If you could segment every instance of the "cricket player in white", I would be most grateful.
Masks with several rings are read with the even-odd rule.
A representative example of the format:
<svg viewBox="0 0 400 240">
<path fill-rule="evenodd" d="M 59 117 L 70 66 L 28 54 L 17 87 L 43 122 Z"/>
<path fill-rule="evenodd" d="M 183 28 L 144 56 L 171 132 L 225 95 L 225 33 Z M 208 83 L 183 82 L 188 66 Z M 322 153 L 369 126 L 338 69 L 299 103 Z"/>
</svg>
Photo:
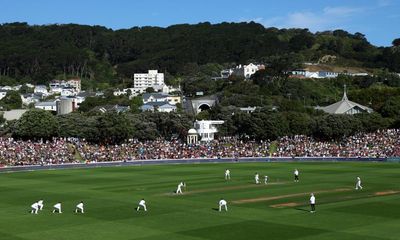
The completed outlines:
<svg viewBox="0 0 400 240">
<path fill-rule="evenodd" d="M 32 204 L 31 207 L 31 214 L 38 214 L 39 206 L 37 202 L 36 202 Z"/>
<path fill-rule="evenodd" d="M 82 200 L 81 202 L 76 205 L 75 213 L 82 212 L 80 213 L 84 213 L 84 204 Z"/>
<path fill-rule="evenodd" d="M 223 206 L 225 209 L 225 211 L 228 211 L 227 206 L 227 201 L 222 198 L 221 198 L 219 202 L 219 211 L 221 212 Z"/>
<path fill-rule="evenodd" d="M 53 207 L 54 208 L 52 212 L 52 213 L 56 213 L 57 212 L 61 214 L 62 212 L 61 206 L 61 202 L 56 203 Z"/>
<path fill-rule="evenodd" d="M 176 194 L 182 194 L 182 187 L 185 187 L 185 183 L 184 182 L 180 182 L 177 187 Z"/>
<path fill-rule="evenodd" d="M 141 206 L 142 207 L 143 207 L 145 212 L 146 210 L 147 212 L 146 203 L 144 199 L 140 200 L 140 201 L 136 210 L 139 211 Z"/>
<path fill-rule="evenodd" d="M 43 205 L 43 200 L 39 200 L 38 203 L 39 210 L 43 210 L 44 204 Z"/>
<path fill-rule="evenodd" d="M 225 180 L 230 180 L 230 171 L 231 170 L 227 169 L 225 171 Z"/>
<path fill-rule="evenodd" d="M 309 212 L 314 213 L 315 211 L 315 204 L 316 200 L 314 195 L 315 194 L 311 193 L 310 201 L 311 211 Z"/>
<path fill-rule="evenodd" d="M 360 177 L 357 177 L 355 189 L 358 190 L 358 189 L 362 190 L 363 187 L 361 185 L 361 181 Z"/>
<path fill-rule="evenodd" d="M 296 168 L 294 171 L 294 182 L 299 182 L 299 172 Z"/>
<path fill-rule="evenodd" d="M 265 176 L 264 181 L 265 184 L 269 183 L 268 182 L 268 176 Z"/>
<path fill-rule="evenodd" d="M 258 184 L 259 184 L 259 175 L 257 172 L 255 175 L 255 183 Z"/>
</svg>

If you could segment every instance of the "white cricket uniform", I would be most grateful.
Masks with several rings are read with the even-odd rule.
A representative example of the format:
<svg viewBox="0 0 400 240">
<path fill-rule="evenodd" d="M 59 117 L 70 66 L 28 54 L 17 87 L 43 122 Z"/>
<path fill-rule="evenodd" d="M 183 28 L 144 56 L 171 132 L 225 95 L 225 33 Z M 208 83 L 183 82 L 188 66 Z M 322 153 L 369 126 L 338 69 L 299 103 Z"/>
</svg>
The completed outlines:
<svg viewBox="0 0 400 240">
<path fill-rule="evenodd" d="M 267 184 L 268 180 L 268 176 L 265 176 L 265 178 L 264 183 Z"/>
<path fill-rule="evenodd" d="M 31 207 L 31 214 L 34 214 L 32 213 L 37 214 L 38 214 L 39 206 L 37 202 L 36 202 L 32 204 Z"/>
<path fill-rule="evenodd" d="M 259 184 L 259 174 L 256 174 L 255 177 L 255 183 L 258 184 Z"/>
<path fill-rule="evenodd" d="M 140 209 L 140 207 L 143 207 L 145 212 L 146 211 L 147 211 L 146 203 L 145 200 L 140 200 L 139 205 L 138 203 L 137 211 L 141 210 Z"/>
<path fill-rule="evenodd" d="M 53 206 L 54 207 L 53 212 L 53 213 L 58 212 L 58 213 L 62 213 L 61 203 L 58 203 Z"/>
<path fill-rule="evenodd" d="M 315 204 L 316 200 L 314 195 L 311 195 L 310 199 L 311 211 L 312 213 L 315 212 Z"/>
<path fill-rule="evenodd" d="M 357 177 L 356 187 L 355 188 L 356 190 L 364 188 L 361 186 L 361 181 L 360 177 Z"/>
<path fill-rule="evenodd" d="M 81 213 L 84 213 L 84 205 L 82 202 L 76 205 L 75 213 L 76 211 L 76 214 L 79 210 Z"/>
<path fill-rule="evenodd" d="M 226 180 L 230 179 L 230 171 L 228 168 L 225 172 L 225 178 Z"/>
<path fill-rule="evenodd" d="M 43 205 L 43 200 L 39 200 L 38 203 L 39 210 L 43 210 L 44 204 Z"/>
<path fill-rule="evenodd" d="M 294 172 L 294 177 L 295 177 L 294 181 L 297 182 L 299 181 L 299 171 L 296 169 Z"/>
<path fill-rule="evenodd" d="M 222 199 L 219 201 L 219 211 L 223 210 L 222 209 L 223 206 L 225 209 L 225 211 L 228 211 L 227 207 L 227 203 L 226 200 Z"/>
<path fill-rule="evenodd" d="M 182 183 L 183 182 L 179 183 L 177 187 L 176 194 L 182 194 L 182 187 L 185 185 Z"/>
</svg>

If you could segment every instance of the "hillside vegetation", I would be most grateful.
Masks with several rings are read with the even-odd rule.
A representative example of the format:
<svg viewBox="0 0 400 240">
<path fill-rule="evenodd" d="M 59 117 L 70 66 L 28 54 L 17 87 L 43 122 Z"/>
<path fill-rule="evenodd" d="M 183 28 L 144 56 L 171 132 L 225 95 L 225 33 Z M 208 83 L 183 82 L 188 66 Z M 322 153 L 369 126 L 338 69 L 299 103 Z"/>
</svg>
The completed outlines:
<svg viewBox="0 0 400 240">
<path fill-rule="evenodd" d="M 100 26 L 90 26 L 73 24 L 32 26 L 25 23 L 12 23 L 0 25 L 0 76 L 3 83 L 16 79 L 21 82 L 45 83 L 56 77 L 78 76 L 87 80 L 85 84 L 99 86 L 103 83 L 107 86 L 125 82 L 124 79 L 129 79 L 136 72 L 158 69 L 176 76 L 183 73 L 188 64 L 198 64 L 217 63 L 225 66 L 253 61 L 267 63 L 277 56 L 290 56 L 300 62 L 318 62 L 325 61 L 324 56 L 330 55 L 336 57 L 329 64 L 367 68 L 385 68 L 391 71 L 400 72 L 400 52 L 398 47 L 377 47 L 370 44 L 362 33 L 351 34 L 342 30 L 319 32 L 314 34 L 305 29 L 288 29 L 266 28 L 256 23 L 231 23 L 211 24 L 206 22 L 194 25 L 182 24 L 165 28 L 157 27 L 136 27 L 116 31 Z M 394 40 L 394 44 L 399 42 Z"/>
</svg>

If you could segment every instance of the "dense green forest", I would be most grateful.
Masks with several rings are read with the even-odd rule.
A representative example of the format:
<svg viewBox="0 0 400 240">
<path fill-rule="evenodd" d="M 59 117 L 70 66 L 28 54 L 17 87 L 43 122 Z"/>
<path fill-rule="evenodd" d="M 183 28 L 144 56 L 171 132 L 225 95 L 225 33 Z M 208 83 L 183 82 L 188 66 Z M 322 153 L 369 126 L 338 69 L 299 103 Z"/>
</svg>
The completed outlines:
<svg viewBox="0 0 400 240">
<path fill-rule="evenodd" d="M 185 75 L 189 64 L 203 65 L 209 63 L 221 64 L 225 66 L 253 61 L 269 64 L 275 57 L 290 56 L 301 62 L 307 61 L 316 62 L 327 54 L 337 56 L 335 64 L 373 68 L 384 68 L 394 72 L 400 72 L 400 53 L 398 39 L 393 41 L 393 47 L 377 47 L 370 44 L 362 33 L 352 34 L 342 30 L 319 32 L 314 34 L 305 29 L 288 29 L 266 28 L 256 23 L 231 23 L 211 24 L 206 22 L 194 25 L 182 24 L 165 28 L 157 27 L 134 27 L 130 29 L 113 30 L 98 26 L 75 25 L 77 24 L 30 26 L 25 23 L 12 23 L 0 25 L 0 76 L 3 83 L 13 81 L 39 83 L 47 83 L 50 79 L 72 76 L 78 76 L 85 80 L 83 86 L 112 86 L 128 82 L 135 72 L 157 69 L 175 76 Z"/>
<path fill-rule="evenodd" d="M 361 33 L 352 34 L 342 30 L 311 33 L 306 29 L 286 29 L 264 28 L 261 24 L 251 23 L 223 23 L 213 25 L 209 23 L 175 25 L 166 28 L 154 27 L 137 27 L 116 31 L 99 26 L 88 26 L 71 24 L 63 25 L 30 26 L 25 23 L 13 23 L 0 25 L 0 85 L 13 85 L 17 83 L 47 83 L 54 78 L 63 79 L 74 76 L 81 77 L 83 89 L 104 89 L 104 96 L 87 98 L 80 106 L 79 111 L 63 116 L 54 116 L 47 112 L 36 110 L 29 111 L 19 120 L 6 123 L 0 115 L 0 135 L 10 135 L 20 138 L 50 138 L 55 136 L 84 138 L 96 142 L 120 142 L 130 138 L 147 139 L 184 137 L 195 119 L 220 119 L 226 122 L 220 130 L 220 135 L 249 137 L 257 139 L 273 139 L 285 135 L 305 134 L 326 139 L 337 139 L 360 131 L 369 132 L 379 129 L 400 127 L 400 77 L 393 72 L 400 72 L 400 39 L 394 39 L 392 47 L 378 47 L 371 45 Z M 141 95 L 130 100 L 127 96 L 113 96 L 113 88 L 132 86 L 133 73 L 156 69 L 166 73 L 166 83 L 181 86 L 185 96 L 194 96 L 196 92 L 203 91 L 205 95 L 216 95 L 219 101 L 218 105 L 195 116 L 184 113 L 180 107 L 178 113 L 140 113 L 139 107 L 142 103 Z M 354 77 L 343 75 L 333 79 L 297 79 L 288 77 L 287 70 L 303 67 L 304 62 L 320 62 L 327 56 L 336 56 L 327 64 L 335 66 L 350 66 L 368 70 L 369 76 Z M 345 83 L 348 87 L 349 99 L 372 108 L 374 114 L 342 115 L 329 115 L 315 110 L 314 106 L 325 106 L 341 99 Z M 225 79 L 213 79 L 224 68 L 251 62 L 266 63 L 266 69 L 259 71 L 248 80 L 235 76 Z M 117 104 L 131 107 L 131 112 L 123 114 L 108 113 L 102 114 L 93 110 L 98 105 Z M 19 92 L 9 92 L 0 102 L 0 106 L 6 109 L 20 108 L 19 94 L 28 91 L 23 89 Z M 258 110 L 250 114 L 240 112 L 239 107 L 256 106 Z"/>
</svg>

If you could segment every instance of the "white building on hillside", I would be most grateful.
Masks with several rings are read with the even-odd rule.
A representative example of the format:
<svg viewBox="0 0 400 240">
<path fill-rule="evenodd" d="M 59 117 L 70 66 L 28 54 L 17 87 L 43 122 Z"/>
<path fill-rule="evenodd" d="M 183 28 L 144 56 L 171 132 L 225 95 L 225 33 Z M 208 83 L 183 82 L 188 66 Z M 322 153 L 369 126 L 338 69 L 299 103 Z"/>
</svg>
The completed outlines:
<svg viewBox="0 0 400 240">
<path fill-rule="evenodd" d="M 152 88 L 156 91 L 162 90 L 165 85 L 164 80 L 164 73 L 158 73 L 158 70 L 149 70 L 148 73 L 135 73 L 134 76 L 134 86 L 135 92 L 139 92 L 143 93 L 146 89 L 151 87 Z"/>
<path fill-rule="evenodd" d="M 232 75 L 234 75 L 244 77 L 247 79 L 249 78 L 259 70 L 264 69 L 265 69 L 265 65 L 259 64 L 255 64 L 251 63 L 247 65 L 239 65 L 234 68 L 229 69 L 225 69 L 220 72 L 221 74 L 221 78 L 227 78 Z"/>
<path fill-rule="evenodd" d="M 247 65 L 240 65 L 235 68 L 233 74 L 247 78 L 249 78 L 259 70 L 261 69 L 265 69 L 265 66 L 263 65 L 256 65 L 252 63 L 251 63 Z"/>
<path fill-rule="evenodd" d="M 1 90 L 10 91 L 14 89 L 10 86 L 3 86 L 2 85 Z"/>
<path fill-rule="evenodd" d="M 221 125 L 225 122 L 221 120 L 200 120 L 202 121 L 197 121 L 194 123 L 194 127 L 197 132 L 200 136 L 200 140 L 203 141 L 210 141 L 214 140 L 214 136 L 217 132 L 218 133 L 217 125 Z"/>
<path fill-rule="evenodd" d="M 75 88 L 71 87 L 64 87 L 61 92 L 61 96 L 65 97 L 70 96 L 76 96 L 78 93 Z"/>
<path fill-rule="evenodd" d="M 146 104 L 150 102 L 167 102 L 172 105 L 176 105 L 177 103 L 181 103 L 181 97 L 179 96 L 172 95 L 161 93 L 147 93 L 143 94 L 143 103 Z"/>
<path fill-rule="evenodd" d="M 67 81 L 68 85 L 74 88 L 77 93 L 79 93 L 81 90 L 81 80 L 79 79 L 71 79 Z"/>
<path fill-rule="evenodd" d="M 140 108 L 143 112 L 148 111 L 153 112 L 157 111 L 158 112 L 166 112 L 168 113 L 177 111 L 177 107 L 165 101 L 166 102 L 149 102 L 141 106 Z"/>
<path fill-rule="evenodd" d="M 81 92 L 81 80 L 79 79 L 71 79 L 66 81 L 64 80 L 53 80 L 49 85 L 51 94 L 52 93 L 56 93 L 61 94 L 63 89 L 68 88 L 73 88 L 75 93 L 77 93 Z"/>
<path fill-rule="evenodd" d="M 40 93 L 46 96 L 48 95 L 48 91 L 46 86 L 44 85 L 37 85 L 36 87 L 35 85 L 34 92 L 35 93 Z"/>
<path fill-rule="evenodd" d="M 35 108 L 44 110 L 49 111 L 57 111 L 56 101 L 52 101 L 54 102 L 40 102 L 35 104 Z"/>
<path fill-rule="evenodd" d="M 5 97 L 8 91 L 0 89 L 0 100 Z"/>
</svg>

